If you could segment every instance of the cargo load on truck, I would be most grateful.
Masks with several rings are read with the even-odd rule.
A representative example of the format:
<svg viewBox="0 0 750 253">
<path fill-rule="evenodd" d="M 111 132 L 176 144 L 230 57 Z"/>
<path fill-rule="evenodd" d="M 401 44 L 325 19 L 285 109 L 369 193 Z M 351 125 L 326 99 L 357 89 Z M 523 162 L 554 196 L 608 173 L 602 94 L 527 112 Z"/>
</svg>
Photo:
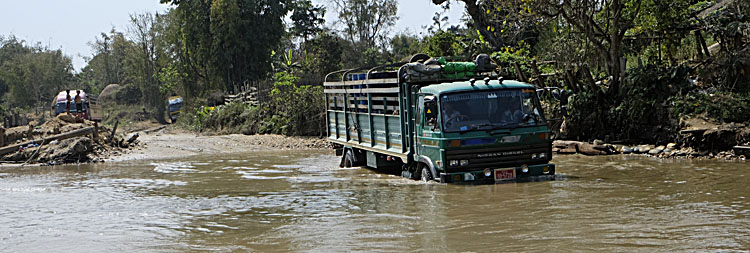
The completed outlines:
<svg viewBox="0 0 750 253">
<path fill-rule="evenodd" d="M 392 168 L 400 169 L 403 176 L 443 182 L 498 182 L 554 176 L 555 165 L 550 163 L 552 143 L 544 114 L 533 85 L 516 81 L 504 80 L 494 71 L 495 67 L 486 55 L 481 55 L 472 62 L 450 62 L 442 58 L 417 57 L 418 61 L 386 65 L 373 68 L 349 69 L 327 74 L 324 85 L 324 92 L 327 103 L 327 139 L 340 147 L 336 150 L 342 157 L 342 166 L 366 166 L 379 169 Z"/>
</svg>

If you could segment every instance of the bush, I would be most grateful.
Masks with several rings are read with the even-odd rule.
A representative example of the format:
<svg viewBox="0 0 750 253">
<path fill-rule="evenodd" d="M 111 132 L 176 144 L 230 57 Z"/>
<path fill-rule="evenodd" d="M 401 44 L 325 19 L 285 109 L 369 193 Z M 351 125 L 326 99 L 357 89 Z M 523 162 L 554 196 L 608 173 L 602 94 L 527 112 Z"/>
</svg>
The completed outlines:
<svg viewBox="0 0 750 253">
<path fill-rule="evenodd" d="M 678 119 L 672 115 L 669 101 L 671 97 L 680 97 L 689 92 L 693 87 L 688 79 L 689 67 L 681 66 L 670 68 L 663 68 L 655 66 L 631 69 L 624 75 L 620 93 L 625 96 L 616 100 L 609 100 L 600 95 L 587 91 L 580 92 L 572 96 L 570 102 L 571 111 L 568 136 L 582 138 L 600 138 L 605 140 L 607 136 L 620 140 L 628 140 L 634 142 L 662 142 L 672 139 L 678 131 Z"/>
<path fill-rule="evenodd" d="M 274 87 L 270 94 L 271 102 L 270 106 L 274 115 L 269 119 L 271 124 L 275 126 L 274 132 L 289 135 L 316 135 L 321 134 L 323 122 L 325 118 L 325 108 L 323 90 L 323 86 L 299 85 L 294 85 L 298 78 L 290 74 L 282 72 L 275 75 L 275 80 Z"/>
<path fill-rule="evenodd" d="M 323 90 L 321 86 L 302 85 L 296 85 L 297 77 L 287 73 L 278 73 L 275 77 L 274 87 L 269 94 L 270 102 L 258 106 L 237 102 L 215 107 L 201 107 L 191 110 L 184 110 L 189 113 L 181 115 L 183 128 L 202 132 L 213 131 L 218 134 L 240 133 L 245 134 L 272 134 L 295 135 L 317 135 L 321 134 L 324 118 L 324 104 Z"/>
<path fill-rule="evenodd" d="M 528 65 L 532 59 L 528 55 L 528 50 L 525 48 L 515 50 L 509 47 L 506 47 L 505 50 L 492 53 L 491 57 L 495 62 L 503 71 L 502 75 L 506 78 L 514 78 L 520 80 L 514 67 L 512 63 L 517 63 L 519 66 L 522 73 L 527 77 L 531 77 L 532 73 L 531 69 Z"/>
<path fill-rule="evenodd" d="M 704 114 L 716 119 L 721 122 L 728 123 L 734 122 L 738 123 L 750 121 L 750 93 L 742 93 L 720 92 L 713 94 L 709 94 L 703 91 L 691 92 L 686 96 L 674 96 L 669 99 L 674 107 L 674 117 L 691 116 L 695 116 L 700 114 Z"/>
</svg>

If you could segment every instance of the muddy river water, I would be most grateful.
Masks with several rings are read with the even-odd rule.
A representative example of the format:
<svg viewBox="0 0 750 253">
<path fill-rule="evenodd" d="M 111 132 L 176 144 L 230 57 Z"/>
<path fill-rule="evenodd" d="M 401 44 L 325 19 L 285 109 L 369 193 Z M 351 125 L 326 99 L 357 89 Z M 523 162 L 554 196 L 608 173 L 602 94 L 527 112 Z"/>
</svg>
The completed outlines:
<svg viewBox="0 0 750 253">
<path fill-rule="evenodd" d="M 115 252 L 216 250 L 221 251 L 307 251 L 324 252 L 357 251 L 537 251 L 721 251 L 750 250 L 750 165 L 744 162 L 688 161 L 661 160 L 637 156 L 590 157 L 574 155 L 556 157 L 558 177 L 552 181 L 487 185 L 450 185 L 420 182 L 362 168 L 344 169 L 337 167 L 338 160 L 332 153 L 323 151 L 285 151 L 213 156 L 199 156 L 175 160 L 137 161 L 75 166 L 39 167 L 0 170 L 0 252 Z"/>
</svg>

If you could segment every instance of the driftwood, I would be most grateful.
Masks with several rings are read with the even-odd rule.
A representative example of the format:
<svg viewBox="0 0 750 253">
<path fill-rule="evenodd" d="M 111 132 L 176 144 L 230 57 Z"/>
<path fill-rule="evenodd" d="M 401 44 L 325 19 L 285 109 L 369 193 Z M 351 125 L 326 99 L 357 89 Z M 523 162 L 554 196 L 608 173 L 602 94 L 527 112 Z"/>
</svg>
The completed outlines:
<svg viewBox="0 0 750 253">
<path fill-rule="evenodd" d="M 147 134 L 162 130 L 163 129 L 167 127 L 163 125 L 164 126 L 160 126 L 155 128 L 144 130 L 142 131 Z"/>
<path fill-rule="evenodd" d="M 13 145 L 8 146 L 0 148 L 0 155 L 4 155 L 10 153 L 18 151 L 19 149 L 32 143 L 40 143 L 40 145 L 47 144 L 53 141 L 58 140 L 62 140 L 82 136 L 91 134 L 96 129 L 93 127 L 84 128 L 48 137 L 41 139 L 30 141 L 24 143 Z"/>
</svg>

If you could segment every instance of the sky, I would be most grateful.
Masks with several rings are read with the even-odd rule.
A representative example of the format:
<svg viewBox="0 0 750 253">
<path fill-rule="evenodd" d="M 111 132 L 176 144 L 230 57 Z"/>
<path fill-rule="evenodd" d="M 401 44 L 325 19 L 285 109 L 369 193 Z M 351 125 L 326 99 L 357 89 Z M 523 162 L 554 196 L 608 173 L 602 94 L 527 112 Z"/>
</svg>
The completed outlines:
<svg viewBox="0 0 750 253">
<path fill-rule="evenodd" d="M 73 59 L 74 70 L 78 71 L 86 65 L 84 57 L 91 57 L 92 51 L 88 43 L 95 40 L 102 32 L 109 32 L 113 27 L 122 32 L 126 32 L 129 22 L 129 15 L 150 12 L 164 12 L 171 6 L 161 4 L 156 0 L 22 0 L 0 0 L 0 36 L 6 37 L 13 35 L 29 44 L 39 43 L 51 49 L 60 49 Z M 398 16 L 400 17 L 391 33 L 406 32 L 417 34 L 424 31 L 423 27 L 431 24 L 435 12 L 441 11 L 440 7 L 432 4 L 431 0 L 398 0 L 399 4 Z M 452 1 L 449 15 L 449 23 L 458 24 L 463 14 L 464 3 Z M 327 25 L 332 25 L 336 19 L 336 14 L 332 7 L 327 5 L 327 0 L 312 0 L 317 4 L 326 5 L 328 10 L 326 15 Z"/>
</svg>

